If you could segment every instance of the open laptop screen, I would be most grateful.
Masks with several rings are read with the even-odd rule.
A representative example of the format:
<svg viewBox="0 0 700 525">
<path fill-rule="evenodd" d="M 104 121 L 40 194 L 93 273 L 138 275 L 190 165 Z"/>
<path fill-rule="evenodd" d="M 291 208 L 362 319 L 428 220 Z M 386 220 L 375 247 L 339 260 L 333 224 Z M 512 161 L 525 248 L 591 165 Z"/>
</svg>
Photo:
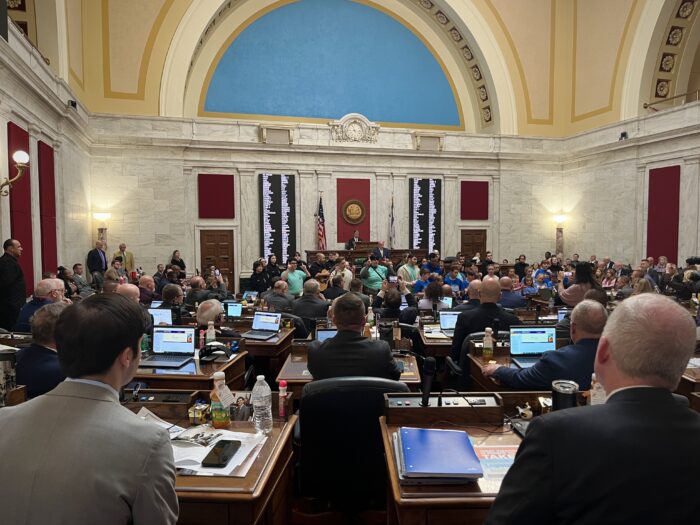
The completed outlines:
<svg viewBox="0 0 700 525">
<path fill-rule="evenodd" d="M 447 308 L 452 308 L 453 306 L 453 297 L 441 297 L 440 300 L 440 302 L 444 304 Z"/>
<path fill-rule="evenodd" d="M 172 311 L 168 309 L 149 308 L 148 311 L 153 317 L 153 322 L 154 326 L 161 325 L 172 325 Z"/>
<path fill-rule="evenodd" d="M 441 330 L 454 330 L 456 325 L 457 319 L 460 313 L 461 312 L 448 312 L 442 311 L 439 316 L 440 326 Z"/>
<path fill-rule="evenodd" d="M 242 303 L 235 303 L 227 302 L 224 303 L 226 310 L 226 316 L 230 318 L 237 317 L 241 317 L 242 313 Z"/>
<path fill-rule="evenodd" d="M 258 292 L 256 291 L 245 291 L 242 296 L 242 300 L 254 300 L 258 297 Z"/>
<path fill-rule="evenodd" d="M 338 331 L 337 329 L 316 329 L 316 341 L 322 342 L 330 338 L 335 337 Z"/>
<path fill-rule="evenodd" d="M 558 322 L 561 322 L 566 316 L 566 315 L 571 313 L 571 309 L 564 309 L 560 308 L 557 312 L 557 318 Z"/>
<path fill-rule="evenodd" d="M 155 300 L 157 301 L 152 301 L 150 305 L 150 308 L 157 308 L 161 306 L 163 302 L 162 300 Z"/>
<path fill-rule="evenodd" d="M 278 331 L 280 330 L 281 313 L 255 312 L 252 326 L 252 330 Z"/>
<path fill-rule="evenodd" d="M 195 327 L 154 326 L 153 331 L 153 354 L 160 354 L 167 353 L 169 354 L 194 355 L 195 345 Z"/>
<path fill-rule="evenodd" d="M 510 350 L 512 356 L 540 355 L 545 352 L 556 350 L 556 331 L 555 327 L 548 327 L 539 326 L 535 327 L 510 327 Z"/>
</svg>

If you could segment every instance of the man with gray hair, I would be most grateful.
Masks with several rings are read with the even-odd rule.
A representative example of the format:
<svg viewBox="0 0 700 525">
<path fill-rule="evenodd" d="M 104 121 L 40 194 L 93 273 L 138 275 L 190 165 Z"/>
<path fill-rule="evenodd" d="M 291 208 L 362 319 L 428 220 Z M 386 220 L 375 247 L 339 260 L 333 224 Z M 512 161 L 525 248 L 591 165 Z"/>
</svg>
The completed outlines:
<svg viewBox="0 0 700 525">
<path fill-rule="evenodd" d="M 32 317 L 31 328 L 33 341 L 31 345 L 18 351 L 17 355 L 16 376 L 17 384 L 26 385 L 28 398 L 32 398 L 43 394 L 55 388 L 65 377 L 59 364 L 54 335 L 54 329 L 59 316 L 68 304 L 60 302 L 45 305 L 38 309 Z"/>
<path fill-rule="evenodd" d="M 294 304 L 294 296 L 288 293 L 288 282 L 280 279 L 275 282 L 272 291 L 264 296 L 265 301 L 278 312 L 291 312 Z"/>
<path fill-rule="evenodd" d="M 220 321 L 221 316 L 223 313 L 223 308 L 221 302 L 216 299 L 209 299 L 201 303 L 198 308 L 196 314 L 197 325 L 206 329 L 210 321 L 216 323 Z"/>
<path fill-rule="evenodd" d="M 70 303 L 70 300 L 65 298 L 65 284 L 62 279 L 52 278 L 47 279 L 43 279 L 35 285 L 34 293 L 32 299 L 23 306 L 18 317 L 14 330 L 21 332 L 29 332 L 31 329 L 31 319 L 35 312 L 40 308 L 48 304 L 59 302 L 65 302 Z"/>
<path fill-rule="evenodd" d="M 306 319 L 310 319 L 325 318 L 330 304 L 320 293 L 320 286 L 318 281 L 314 279 L 308 279 L 303 286 L 303 295 L 295 300 L 292 311 L 293 314 Z"/>
<path fill-rule="evenodd" d="M 695 523 L 700 515 L 700 455 L 696 452 L 700 439 L 700 414 L 690 410 L 686 398 L 671 394 L 677 387 L 695 348 L 695 322 L 685 309 L 666 297 L 654 294 L 640 294 L 622 302 L 610 316 L 599 342 L 594 366 L 597 378 L 608 394 L 605 404 L 556 411 L 534 419 L 503 482 L 486 524 L 522 523 Z"/>
<path fill-rule="evenodd" d="M 572 312 L 570 322 L 570 336 L 573 343 L 555 351 L 545 352 L 535 364 L 528 368 L 515 368 L 494 364 L 485 365 L 482 369 L 483 376 L 495 378 L 501 384 L 517 390 L 551 390 L 553 380 L 563 379 L 575 381 L 581 390 L 589 390 L 597 346 L 608 317 L 606 309 L 601 303 L 588 299 L 579 303 Z"/>
</svg>

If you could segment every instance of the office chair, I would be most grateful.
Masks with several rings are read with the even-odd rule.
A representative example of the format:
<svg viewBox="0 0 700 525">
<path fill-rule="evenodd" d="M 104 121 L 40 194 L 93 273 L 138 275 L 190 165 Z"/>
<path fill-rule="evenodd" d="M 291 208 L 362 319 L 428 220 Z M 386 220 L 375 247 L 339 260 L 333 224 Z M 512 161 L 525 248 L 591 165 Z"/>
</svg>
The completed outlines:
<svg viewBox="0 0 700 525">
<path fill-rule="evenodd" d="M 314 381 L 305 385 L 301 396 L 299 413 L 300 435 L 300 488 L 302 496 L 321 498 L 328 502 L 331 509 L 355 513 L 374 508 L 384 509 L 386 505 L 386 489 L 387 477 L 383 443 L 378 418 L 384 414 L 384 392 L 409 392 L 407 384 L 382 378 L 366 377 L 341 377 Z"/>
<path fill-rule="evenodd" d="M 478 342 L 483 340 L 485 332 L 474 332 L 466 337 L 462 344 L 460 351 L 460 355 L 457 364 L 451 356 L 446 356 L 446 363 L 452 375 L 456 377 L 458 390 L 462 391 L 470 389 L 469 364 L 468 358 L 469 354 L 470 342 Z M 496 332 L 496 340 L 503 340 L 507 339 L 510 333 L 503 331 Z"/>
<path fill-rule="evenodd" d="M 281 312 L 281 319 L 291 319 L 293 323 L 295 329 L 294 334 L 294 339 L 303 339 L 307 338 L 310 333 L 303 318 L 290 313 L 285 312 Z"/>
</svg>

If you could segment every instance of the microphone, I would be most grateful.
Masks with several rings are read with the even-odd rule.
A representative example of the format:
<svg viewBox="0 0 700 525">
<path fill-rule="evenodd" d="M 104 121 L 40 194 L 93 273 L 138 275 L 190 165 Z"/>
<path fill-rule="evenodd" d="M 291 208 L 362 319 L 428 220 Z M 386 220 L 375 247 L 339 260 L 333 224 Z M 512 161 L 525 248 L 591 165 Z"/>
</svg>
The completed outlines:
<svg viewBox="0 0 700 525">
<path fill-rule="evenodd" d="M 429 407 L 429 398 L 432 385 L 436 370 L 436 361 L 434 357 L 426 357 L 424 361 L 423 372 L 422 398 L 421 402 L 421 406 L 425 407 Z"/>
</svg>

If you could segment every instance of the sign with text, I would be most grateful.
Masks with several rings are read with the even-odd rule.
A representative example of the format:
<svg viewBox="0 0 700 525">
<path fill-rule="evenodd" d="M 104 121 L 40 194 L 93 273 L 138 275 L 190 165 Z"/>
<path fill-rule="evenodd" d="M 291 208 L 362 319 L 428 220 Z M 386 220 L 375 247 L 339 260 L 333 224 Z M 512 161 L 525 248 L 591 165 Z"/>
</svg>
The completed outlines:
<svg viewBox="0 0 700 525">
<path fill-rule="evenodd" d="M 273 253 L 278 259 L 278 263 L 282 264 L 296 252 L 295 177 L 290 175 L 263 173 L 259 175 L 261 253 L 266 258 Z"/>
<path fill-rule="evenodd" d="M 409 180 L 409 243 L 411 249 L 426 249 L 430 252 L 434 250 L 440 250 L 441 228 L 441 189 L 442 181 L 438 179 L 423 179 L 415 178 Z"/>
</svg>

